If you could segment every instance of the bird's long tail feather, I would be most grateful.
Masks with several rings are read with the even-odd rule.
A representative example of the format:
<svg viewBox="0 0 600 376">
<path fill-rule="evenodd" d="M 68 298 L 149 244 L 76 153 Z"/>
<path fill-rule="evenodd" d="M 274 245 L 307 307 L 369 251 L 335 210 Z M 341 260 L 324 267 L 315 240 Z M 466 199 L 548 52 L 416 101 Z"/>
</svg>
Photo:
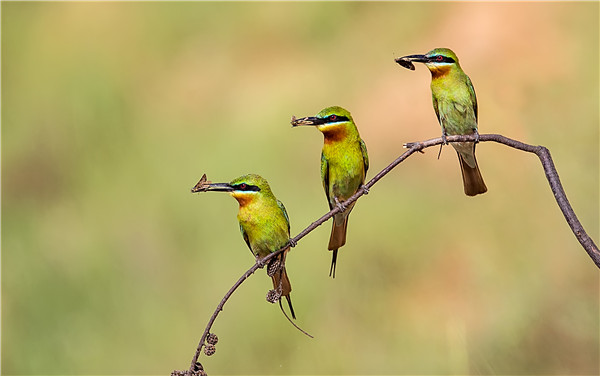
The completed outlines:
<svg viewBox="0 0 600 376">
<path fill-rule="evenodd" d="M 337 259 L 338 249 L 334 249 L 333 251 L 332 249 L 332 261 L 331 263 L 329 276 L 333 278 L 335 278 L 335 274 L 336 266 Z"/>
<path fill-rule="evenodd" d="M 342 215 L 336 215 L 332 222 L 332 229 L 328 249 L 333 251 L 330 272 L 329 276 L 335 278 L 335 272 L 337 260 L 338 249 L 344 245 L 346 241 L 346 237 L 349 213 L 344 216 Z"/>
<path fill-rule="evenodd" d="M 297 329 L 304 334 L 311 338 L 315 338 L 312 335 L 305 331 L 301 328 L 294 322 L 292 321 L 283 308 L 281 301 L 281 298 L 279 301 L 279 305 L 282 312 L 289 322 Z M 287 299 L 291 310 L 291 301 L 289 297 L 290 296 L 286 296 Z M 293 315 L 293 310 L 292 313 Z"/>
<path fill-rule="evenodd" d="M 291 300 L 290 294 L 291 290 L 291 285 L 286 271 L 285 266 L 281 266 L 281 269 L 273 275 L 272 279 L 275 291 L 280 289 L 281 293 L 281 296 L 285 296 L 289 307 L 292 318 L 296 319 L 295 313 L 293 307 Z M 295 323 L 292 321 L 283 308 L 283 306 L 280 297 L 279 301 L 279 305 L 282 312 L 286 318 L 293 326 L 304 334 L 311 338 L 315 338 L 314 337 L 302 329 Z"/>
<path fill-rule="evenodd" d="M 465 194 L 469 196 L 473 196 L 484 193 L 488 190 L 481 175 L 479 167 L 475 158 L 474 151 L 474 144 L 472 157 L 474 162 L 474 167 L 469 166 L 465 158 L 461 153 L 457 151 L 457 153 L 460 163 L 463 181 L 464 189 Z"/>
</svg>

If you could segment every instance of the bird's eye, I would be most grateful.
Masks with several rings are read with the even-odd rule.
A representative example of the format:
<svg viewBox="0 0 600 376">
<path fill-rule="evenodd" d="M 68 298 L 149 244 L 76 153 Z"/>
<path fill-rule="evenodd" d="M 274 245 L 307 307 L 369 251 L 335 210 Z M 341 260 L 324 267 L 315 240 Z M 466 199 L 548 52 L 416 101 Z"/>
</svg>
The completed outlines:
<svg viewBox="0 0 600 376">
<path fill-rule="evenodd" d="M 330 115 L 329 118 L 330 121 L 335 121 L 337 118 L 337 116 L 335 115 Z"/>
<path fill-rule="evenodd" d="M 242 183 L 242 185 L 241 183 L 239 187 L 241 187 L 239 188 L 243 190 L 247 188 L 247 185 L 245 183 Z"/>
<path fill-rule="evenodd" d="M 441 62 L 442 60 L 443 62 L 444 57 L 442 55 L 438 55 L 436 58 L 436 60 Z"/>
</svg>

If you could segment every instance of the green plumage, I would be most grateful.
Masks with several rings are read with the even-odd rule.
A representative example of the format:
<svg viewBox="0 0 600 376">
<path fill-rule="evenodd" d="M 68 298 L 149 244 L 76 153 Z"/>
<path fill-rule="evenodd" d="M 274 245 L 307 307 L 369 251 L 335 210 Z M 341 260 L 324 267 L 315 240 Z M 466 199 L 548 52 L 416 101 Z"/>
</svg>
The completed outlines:
<svg viewBox="0 0 600 376">
<path fill-rule="evenodd" d="M 293 120 L 292 125 L 314 125 L 324 134 L 324 144 L 321 156 L 321 177 L 330 210 L 354 195 L 364 182 L 369 163 L 366 146 L 360 136 L 356 126 L 349 112 L 341 107 L 336 106 L 326 108 L 318 113 L 315 117 L 309 117 Z M 344 211 L 334 216 L 331 234 L 328 249 L 333 251 L 330 275 L 335 276 L 335 271 L 338 249 L 345 244 L 348 217 L 355 203 L 353 203 L 345 207 Z"/>
<path fill-rule="evenodd" d="M 255 185 L 261 189 L 257 192 L 233 192 L 232 195 L 240 202 L 240 206 L 237 217 L 239 222 L 242 235 L 252 253 L 257 257 L 262 258 L 284 246 L 288 242 L 290 230 L 289 219 L 285 207 L 273 194 L 266 180 L 259 175 L 246 175 L 234 180 L 230 184 L 235 185 L 243 183 L 250 185 Z"/>
<path fill-rule="evenodd" d="M 477 134 L 478 112 L 477 101 L 474 88 L 470 79 L 461 68 L 456 54 L 448 48 L 437 48 L 424 55 L 412 55 L 397 59 L 397 62 L 406 67 L 406 62 L 420 62 L 425 64 L 432 74 L 431 86 L 433 106 L 442 130 L 443 138 L 447 135 L 464 135 Z M 451 143 L 458 155 L 462 173 L 465 194 L 472 196 L 486 192 L 487 188 L 483 180 L 475 156 L 475 143 Z"/>
<path fill-rule="evenodd" d="M 229 183 L 211 183 L 201 180 L 194 191 L 221 191 L 230 193 L 239 203 L 238 219 L 241 232 L 243 238 L 252 253 L 257 259 L 261 259 L 285 246 L 290 238 L 290 228 L 289 219 L 285 207 L 273 194 L 267 181 L 259 175 L 249 174 L 233 180 Z M 286 297 L 292 317 L 295 318 L 290 296 L 291 286 L 285 267 L 285 265 L 272 274 L 273 288 L 280 291 L 282 296 Z M 277 259 L 281 265 L 285 264 L 286 250 Z"/>
</svg>

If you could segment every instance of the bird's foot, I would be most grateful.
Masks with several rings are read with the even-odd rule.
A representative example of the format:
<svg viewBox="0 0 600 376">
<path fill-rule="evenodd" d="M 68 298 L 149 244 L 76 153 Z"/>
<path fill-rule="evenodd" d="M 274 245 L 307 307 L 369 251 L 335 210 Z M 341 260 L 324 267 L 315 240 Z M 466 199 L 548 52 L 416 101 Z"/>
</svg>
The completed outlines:
<svg viewBox="0 0 600 376">
<path fill-rule="evenodd" d="M 442 143 L 443 145 L 447 145 L 448 144 L 447 139 L 447 135 L 445 131 L 444 130 L 441 137 L 442 139 Z"/>
<path fill-rule="evenodd" d="M 266 264 L 261 257 L 257 256 L 255 256 L 256 263 L 260 269 L 264 268 Z"/>
<path fill-rule="evenodd" d="M 475 139 L 475 144 L 479 143 L 480 141 L 480 137 L 479 133 L 477 129 L 474 129 Z"/>
<path fill-rule="evenodd" d="M 362 185 L 363 195 L 368 195 L 370 191 L 371 190 L 364 185 Z"/>
<path fill-rule="evenodd" d="M 290 247 L 294 248 L 297 244 L 297 243 L 293 238 L 289 238 L 289 243 Z"/>
<path fill-rule="evenodd" d="M 337 197 L 334 198 L 335 204 L 335 206 L 339 209 L 340 213 L 345 211 L 346 210 L 346 206 L 341 202 L 339 201 Z"/>
</svg>

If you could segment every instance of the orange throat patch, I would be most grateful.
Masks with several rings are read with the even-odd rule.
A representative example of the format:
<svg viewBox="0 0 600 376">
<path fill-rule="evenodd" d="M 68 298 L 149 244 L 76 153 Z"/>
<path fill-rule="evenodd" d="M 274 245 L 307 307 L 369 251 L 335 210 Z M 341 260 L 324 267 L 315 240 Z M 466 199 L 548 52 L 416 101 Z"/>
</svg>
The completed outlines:
<svg viewBox="0 0 600 376">
<path fill-rule="evenodd" d="M 232 192 L 230 193 L 238 202 L 240 207 L 244 207 L 245 206 L 254 200 L 254 197 L 255 193 L 237 192 Z"/>
<path fill-rule="evenodd" d="M 430 71 L 433 79 L 437 79 L 442 77 L 449 73 L 451 67 L 449 66 L 442 66 L 438 67 L 434 67 L 430 68 Z"/>
<path fill-rule="evenodd" d="M 322 130 L 322 132 L 324 136 L 324 142 L 327 143 L 331 143 L 343 140 L 346 136 L 347 134 L 347 130 L 343 127 L 332 127 L 334 128 Z"/>
</svg>

